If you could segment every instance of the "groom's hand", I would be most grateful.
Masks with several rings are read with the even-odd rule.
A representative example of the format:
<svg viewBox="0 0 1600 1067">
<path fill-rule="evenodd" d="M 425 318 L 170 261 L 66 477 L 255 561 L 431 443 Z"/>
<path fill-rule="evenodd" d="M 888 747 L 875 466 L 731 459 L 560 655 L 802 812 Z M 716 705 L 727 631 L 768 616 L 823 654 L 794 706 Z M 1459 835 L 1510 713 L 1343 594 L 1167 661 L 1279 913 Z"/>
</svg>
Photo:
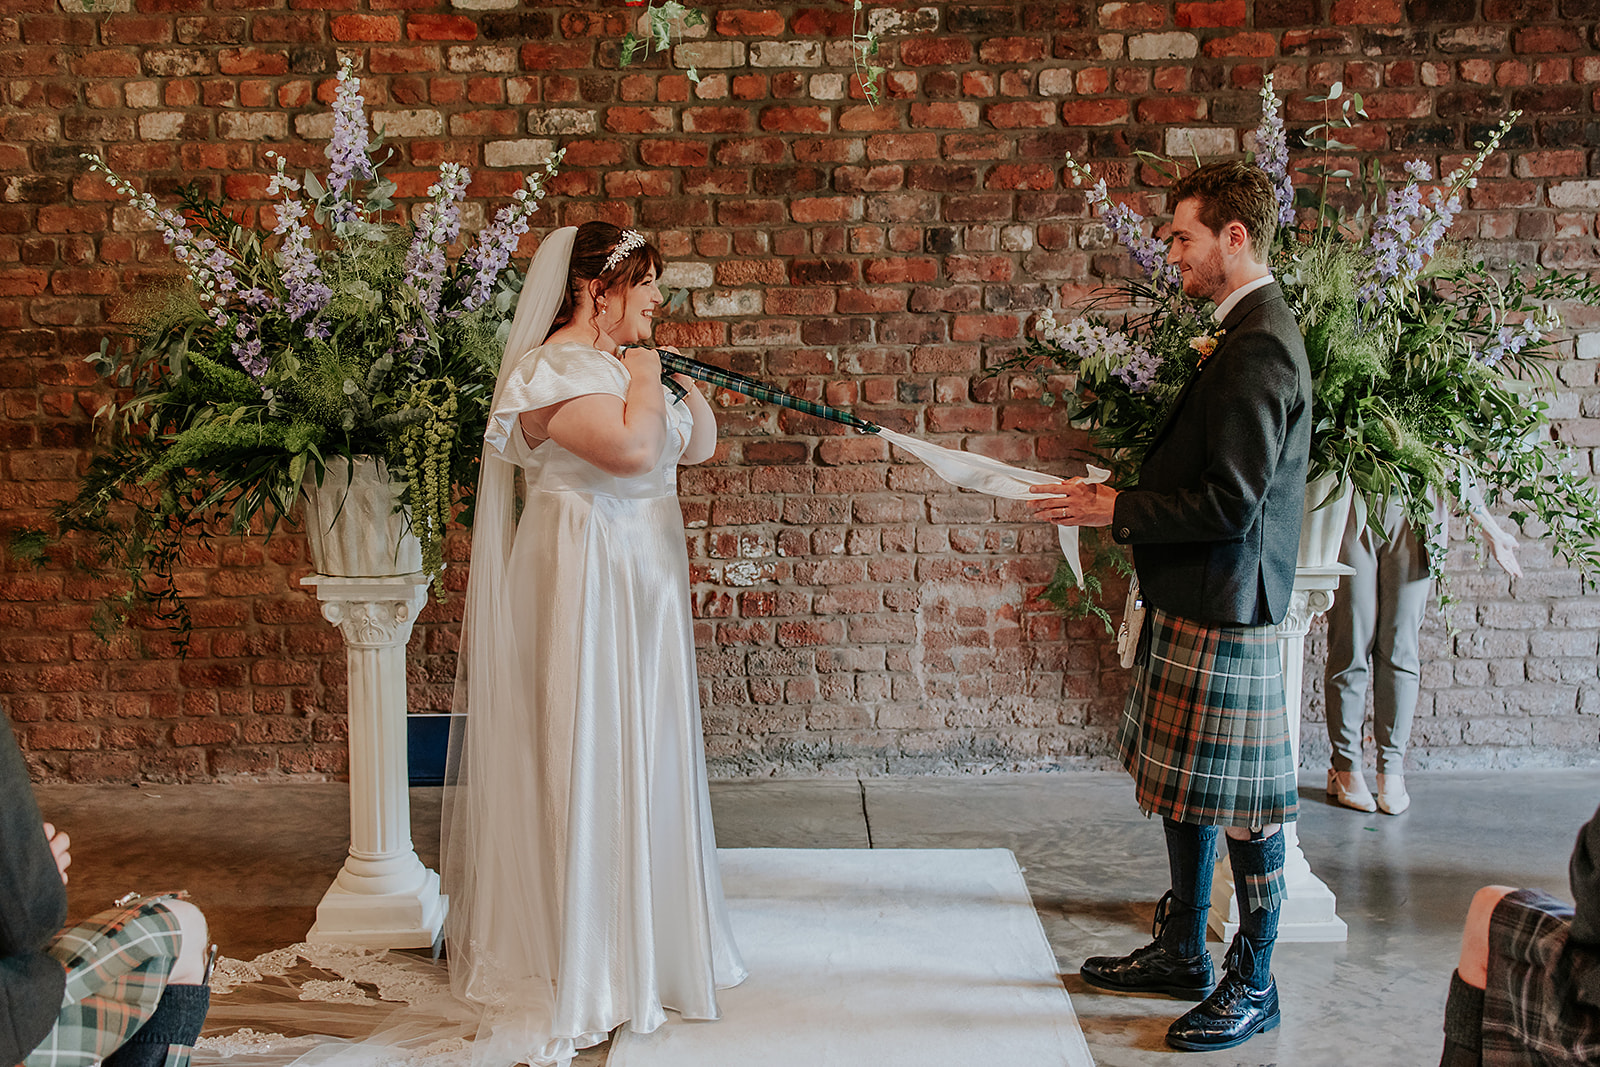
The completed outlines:
<svg viewBox="0 0 1600 1067">
<path fill-rule="evenodd" d="M 1030 505 L 1036 517 L 1062 526 L 1108 526 L 1112 521 L 1117 491 L 1102 483 L 1088 483 L 1079 478 L 1068 482 L 1034 485 L 1030 490 L 1046 498 L 1032 501 Z"/>
</svg>

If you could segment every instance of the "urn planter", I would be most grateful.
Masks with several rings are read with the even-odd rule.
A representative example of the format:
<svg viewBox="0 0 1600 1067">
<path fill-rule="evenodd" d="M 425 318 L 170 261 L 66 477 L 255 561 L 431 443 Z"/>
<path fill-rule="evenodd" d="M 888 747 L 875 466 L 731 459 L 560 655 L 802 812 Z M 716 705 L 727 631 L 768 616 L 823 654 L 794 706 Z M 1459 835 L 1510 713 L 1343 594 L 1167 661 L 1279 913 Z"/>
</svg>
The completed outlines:
<svg viewBox="0 0 1600 1067">
<path fill-rule="evenodd" d="M 401 502 L 401 485 L 390 480 L 384 460 L 375 456 L 358 456 L 351 459 L 336 457 L 328 460 L 320 487 L 309 472 L 302 486 L 304 516 L 312 562 L 318 573 L 332 578 L 393 577 L 422 571 L 421 549 Z"/>
</svg>

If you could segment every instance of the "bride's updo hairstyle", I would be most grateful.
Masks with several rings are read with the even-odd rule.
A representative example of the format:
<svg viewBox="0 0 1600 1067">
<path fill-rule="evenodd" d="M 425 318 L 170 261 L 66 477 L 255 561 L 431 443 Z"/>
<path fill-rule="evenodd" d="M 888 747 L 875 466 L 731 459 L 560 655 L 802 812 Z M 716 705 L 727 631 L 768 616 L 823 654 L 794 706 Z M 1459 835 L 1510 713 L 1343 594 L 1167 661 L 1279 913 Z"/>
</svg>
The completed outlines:
<svg viewBox="0 0 1600 1067">
<path fill-rule="evenodd" d="M 626 289 L 642 282 L 653 268 L 658 278 L 663 267 L 662 257 L 656 247 L 634 235 L 630 242 L 635 245 L 607 268 L 608 261 L 629 232 L 604 221 L 591 221 L 578 226 L 572 249 L 566 289 L 550 329 L 550 334 L 572 322 L 580 303 L 579 294 L 595 280 L 600 280 L 602 293 L 609 293 L 619 287 Z"/>
</svg>

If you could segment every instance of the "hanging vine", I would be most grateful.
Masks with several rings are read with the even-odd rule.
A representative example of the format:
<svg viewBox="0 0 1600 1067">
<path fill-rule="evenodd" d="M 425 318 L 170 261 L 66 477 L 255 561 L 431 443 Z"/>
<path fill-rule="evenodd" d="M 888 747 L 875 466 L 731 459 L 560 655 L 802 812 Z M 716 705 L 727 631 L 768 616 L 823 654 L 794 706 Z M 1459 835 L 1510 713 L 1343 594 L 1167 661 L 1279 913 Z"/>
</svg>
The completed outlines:
<svg viewBox="0 0 1600 1067">
<path fill-rule="evenodd" d="M 687 7 L 676 0 L 664 0 L 660 5 L 651 0 L 645 5 L 646 32 L 643 39 L 630 30 L 622 40 L 618 66 L 625 67 L 630 66 L 637 55 L 647 59 L 653 52 L 666 52 L 672 45 L 674 37 L 682 40 L 685 30 L 707 23 L 703 11 Z M 692 65 L 687 69 L 686 75 L 692 83 L 698 84 L 701 80 L 696 67 Z"/>
<path fill-rule="evenodd" d="M 404 500 L 410 511 L 411 526 L 422 545 L 422 570 L 433 577 L 443 569 L 442 548 L 444 533 L 452 517 L 451 459 L 457 431 L 458 391 L 454 383 L 444 380 L 417 382 L 405 400 L 412 418 L 398 432 L 398 460 L 405 481 Z"/>
<path fill-rule="evenodd" d="M 887 69 L 875 62 L 880 50 L 879 33 L 870 27 L 870 21 L 864 17 L 863 0 L 854 0 L 852 16 L 852 51 L 855 73 L 870 104 L 875 108 L 882 99 L 881 81 Z"/>
</svg>

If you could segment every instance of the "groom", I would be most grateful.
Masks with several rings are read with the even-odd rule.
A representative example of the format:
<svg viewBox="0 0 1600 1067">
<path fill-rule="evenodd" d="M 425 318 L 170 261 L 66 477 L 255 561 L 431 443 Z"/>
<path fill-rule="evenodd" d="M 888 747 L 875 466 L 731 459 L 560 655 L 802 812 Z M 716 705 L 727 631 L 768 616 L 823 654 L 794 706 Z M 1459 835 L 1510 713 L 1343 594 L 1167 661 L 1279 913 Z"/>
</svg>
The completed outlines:
<svg viewBox="0 0 1600 1067">
<path fill-rule="evenodd" d="M 1115 541 L 1131 545 L 1147 617 L 1117 742 L 1143 811 L 1163 816 L 1172 887 L 1157 906 L 1154 942 L 1123 957 L 1093 957 L 1083 963 L 1080 976 L 1092 985 L 1121 992 L 1155 992 L 1202 1002 L 1170 1026 L 1166 1041 L 1177 1049 L 1200 1051 L 1232 1047 L 1279 1023 L 1278 995 L 1269 967 L 1283 893 L 1283 823 L 1295 816 L 1297 797 L 1275 625 L 1286 613 L 1296 566 L 1312 422 L 1310 374 L 1299 329 L 1266 263 L 1279 211 L 1272 183 L 1256 166 L 1232 162 L 1205 165 L 1176 184 L 1169 262 L 1180 269 L 1185 295 L 1214 302 L 1216 349 L 1203 362 L 1149 447 L 1136 488 L 1121 491 L 1080 481 L 1034 487 L 1051 497 L 1033 503 L 1036 515 L 1062 525 L 1110 526 Z M 1204 942 L 1218 827 L 1225 832 L 1242 918 L 1218 983 Z"/>
</svg>

